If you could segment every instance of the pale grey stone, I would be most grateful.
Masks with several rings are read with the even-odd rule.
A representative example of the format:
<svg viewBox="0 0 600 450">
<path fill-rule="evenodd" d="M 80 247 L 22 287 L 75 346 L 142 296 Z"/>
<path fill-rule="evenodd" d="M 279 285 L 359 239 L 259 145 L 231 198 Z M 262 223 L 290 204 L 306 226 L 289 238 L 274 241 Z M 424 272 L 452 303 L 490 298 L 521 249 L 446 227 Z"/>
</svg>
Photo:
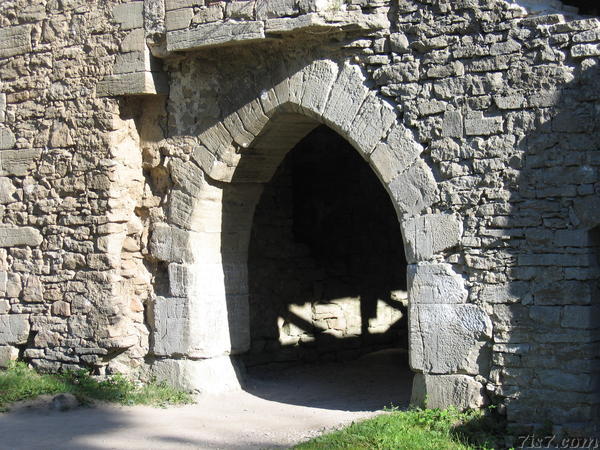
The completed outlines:
<svg viewBox="0 0 600 450">
<path fill-rule="evenodd" d="M 192 29 L 167 32 L 167 49 L 170 51 L 179 51 L 190 50 L 224 44 L 231 42 L 242 41 L 248 42 L 265 38 L 263 21 L 251 21 L 238 23 L 232 22 L 203 24 Z"/>
<path fill-rule="evenodd" d="M 366 157 L 371 154 L 375 147 L 387 134 L 397 117 L 394 109 L 391 105 L 374 94 L 369 94 L 359 109 L 353 121 L 349 127 L 344 130 L 344 134 L 348 141 L 360 152 Z"/>
<path fill-rule="evenodd" d="M 484 117 L 483 112 L 475 111 L 468 114 L 465 120 L 465 133 L 469 136 L 485 136 L 497 134 L 503 131 L 503 121 L 502 117 Z"/>
<path fill-rule="evenodd" d="M 114 75 L 137 72 L 160 72 L 160 65 L 150 54 L 149 50 L 147 48 L 143 48 L 139 51 L 135 51 L 124 53 L 117 55 L 113 69 Z"/>
<path fill-rule="evenodd" d="M 255 136 L 259 135 L 263 130 L 269 119 L 265 114 L 259 99 L 255 99 L 243 105 L 239 108 L 237 112 L 243 124 L 244 128 Z M 231 137 L 229 137 L 230 141 L 231 143 Z"/>
<path fill-rule="evenodd" d="M 18 348 L 10 346 L 0 346 L 0 369 L 4 369 L 8 367 L 10 363 L 17 360 L 19 353 Z"/>
<path fill-rule="evenodd" d="M 190 300 L 187 298 L 169 297 L 157 297 L 154 303 L 153 314 L 154 346 L 153 350 L 156 355 L 160 356 L 189 355 L 192 351 L 192 341 L 193 341 L 190 308 Z"/>
<path fill-rule="evenodd" d="M 312 63 L 303 70 L 303 93 L 301 97 L 301 104 L 303 109 L 319 117 L 320 117 L 327 101 L 330 91 L 338 73 L 338 65 L 332 61 L 326 60 L 319 60 Z"/>
<path fill-rule="evenodd" d="M 183 230 L 163 224 L 157 224 L 154 228 L 150 236 L 149 248 L 152 255 L 156 258 L 162 261 L 175 262 L 192 262 L 192 253 L 189 244 L 190 235 L 188 231 Z"/>
<path fill-rule="evenodd" d="M 456 246 L 460 243 L 460 239 L 462 234 L 462 224 L 457 220 L 455 216 L 443 214 L 430 214 L 428 215 L 407 218 L 401 222 L 407 260 L 409 263 L 431 259 L 435 254 Z"/>
<path fill-rule="evenodd" d="M 140 72 L 112 75 L 105 78 L 96 85 L 96 96 L 103 97 L 129 95 L 156 94 L 163 95 L 168 93 L 169 85 L 165 73 L 144 71 L 146 72 Z"/>
<path fill-rule="evenodd" d="M 196 146 L 192 153 L 192 158 L 202 169 L 205 173 L 207 175 L 214 180 L 230 182 L 233 177 L 235 171 L 235 167 L 232 167 L 221 161 L 203 145 Z"/>
<path fill-rule="evenodd" d="M 444 115 L 442 126 L 442 135 L 446 137 L 463 137 L 464 133 L 463 128 L 463 121 L 462 114 L 458 111 L 447 111 Z"/>
<path fill-rule="evenodd" d="M 6 117 L 6 94 L 4 93 L 0 93 L 0 122 L 4 122 Z"/>
<path fill-rule="evenodd" d="M 402 125 L 394 124 L 385 141 L 378 144 L 373 152 L 369 157 L 370 164 L 383 182 L 387 184 L 416 161 L 423 150 L 422 146 L 416 142 L 411 133 L 406 130 Z"/>
<path fill-rule="evenodd" d="M 142 28 L 144 26 L 143 19 L 143 1 L 131 1 L 121 4 L 115 5 L 113 9 L 113 17 L 116 22 L 119 23 L 121 29 L 126 30 L 138 28 Z"/>
<path fill-rule="evenodd" d="M 571 47 L 571 56 L 575 58 L 579 58 L 596 56 L 600 55 L 600 43 L 595 43 L 593 44 L 578 44 Z"/>
<path fill-rule="evenodd" d="M 256 3 L 256 11 L 257 19 L 261 20 L 279 17 L 296 15 L 298 11 L 297 0 L 264 0 Z"/>
<path fill-rule="evenodd" d="M 0 29 L 0 57 L 3 58 L 24 54 L 32 50 L 31 36 L 32 30 L 32 25 L 19 25 L 17 26 L 5 26 Z"/>
<path fill-rule="evenodd" d="M 17 345 L 26 344 L 29 336 L 30 326 L 28 314 L 9 314 L 7 315 L 0 315 L 0 345 Z"/>
<path fill-rule="evenodd" d="M 194 270 L 193 266 L 171 263 L 168 268 L 170 292 L 173 297 L 187 297 L 198 293 L 198 288 L 194 274 Z"/>
<path fill-rule="evenodd" d="M 464 285 L 464 280 L 460 275 L 453 271 L 452 266 L 446 263 L 428 263 L 426 264 L 409 264 L 407 270 L 407 278 L 410 302 L 416 304 L 466 303 L 468 293 Z"/>
<path fill-rule="evenodd" d="M 244 148 L 248 148 L 255 138 L 255 135 L 244 128 L 244 125 L 238 113 L 236 112 L 230 114 L 223 119 L 223 124 L 233 139 L 240 147 Z M 261 103 L 264 101 L 261 95 Z M 269 95 L 265 93 L 265 97 Z"/>
<path fill-rule="evenodd" d="M 0 150 L 6 149 L 10 149 L 14 148 L 16 141 L 15 137 L 13 133 L 10 129 L 1 126 L 0 131 Z"/>
<path fill-rule="evenodd" d="M 8 274 L 6 271 L 0 270 L 0 296 L 4 296 L 7 292 Z M 7 311 L 8 310 L 4 311 L 2 309 L 4 308 L 0 307 L 0 314 L 6 313 Z"/>
<path fill-rule="evenodd" d="M 16 193 L 16 189 L 10 179 L 6 177 L 0 177 L 0 204 L 6 204 L 14 202 L 16 199 L 14 195 Z"/>
<path fill-rule="evenodd" d="M 205 185 L 204 173 L 202 171 L 197 165 L 190 161 L 186 162 L 183 162 L 179 159 L 174 159 L 168 164 L 171 171 L 171 178 L 177 186 L 191 195 L 195 196 L 199 195 Z"/>
<path fill-rule="evenodd" d="M 489 284 L 483 287 L 480 293 L 480 297 L 481 301 L 492 304 L 503 303 L 515 303 L 520 302 L 523 304 L 528 304 L 532 302 L 531 288 L 528 282 L 520 281 L 515 281 L 515 282 L 503 284 Z"/>
<path fill-rule="evenodd" d="M 342 68 L 336 81 L 333 86 L 326 106 L 323 112 L 323 120 L 336 131 L 345 136 L 347 133 L 349 125 L 357 114 L 364 100 L 367 96 L 369 92 L 368 88 L 364 85 L 365 78 L 358 66 L 349 64 L 345 64 Z"/>
<path fill-rule="evenodd" d="M 407 36 L 403 33 L 392 33 L 389 38 L 390 42 L 391 51 L 401 54 L 407 53 L 409 50 L 409 42 Z"/>
<path fill-rule="evenodd" d="M 125 53 L 128 52 L 132 52 L 143 51 L 146 47 L 145 34 L 145 30 L 141 28 L 133 30 L 129 33 L 126 36 L 121 42 L 121 52 Z"/>
<path fill-rule="evenodd" d="M 165 0 L 165 9 L 168 11 L 178 9 L 204 5 L 204 0 Z"/>
<path fill-rule="evenodd" d="M 453 405 L 461 410 L 471 408 L 475 409 L 482 406 L 486 403 L 483 386 L 472 377 L 464 375 L 438 375 L 416 374 L 413 380 L 413 384 L 411 398 L 411 405 L 424 408 L 439 408 L 443 409 Z"/>
<path fill-rule="evenodd" d="M 412 303 L 410 307 L 409 320 L 409 351 L 411 368 L 416 371 L 437 374 L 443 374 L 464 373 L 476 375 L 486 371 L 489 367 L 489 355 L 485 348 L 486 342 L 491 336 L 492 330 L 492 324 L 487 314 L 481 307 L 471 304 L 418 304 Z"/>
<path fill-rule="evenodd" d="M 438 196 L 438 191 L 436 183 L 430 168 L 426 165 L 424 161 L 417 159 L 416 163 L 393 179 L 389 185 L 389 189 L 397 207 L 399 215 L 407 214 L 412 215 L 419 214 L 422 210 L 435 202 Z"/>
<path fill-rule="evenodd" d="M 165 381 L 178 388 L 203 394 L 214 394 L 239 390 L 242 386 L 242 375 L 237 363 L 234 359 L 228 356 L 222 356 L 214 358 L 199 360 L 181 359 L 183 360 L 165 359 L 156 361 L 152 366 L 151 373 L 159 381 Z"/>
<path fill-rule="evenodd" d="M 37 247 L 42 243 L 43 238 L 40 232 L 35 228 L 23 226 L 5 225 L 0 225 L 0 248 L 4 247 L 27 246 Z"/>
<path fill-rule="evenodd" d="M 189 27 L 194 16 L 194 8 L 183 8 L 185 9 L 169 10 L 166 11 L 165 22 L 165 26 L 167 31 L 172 31 L 176 30 L 185 29 Z"/>
</svg>

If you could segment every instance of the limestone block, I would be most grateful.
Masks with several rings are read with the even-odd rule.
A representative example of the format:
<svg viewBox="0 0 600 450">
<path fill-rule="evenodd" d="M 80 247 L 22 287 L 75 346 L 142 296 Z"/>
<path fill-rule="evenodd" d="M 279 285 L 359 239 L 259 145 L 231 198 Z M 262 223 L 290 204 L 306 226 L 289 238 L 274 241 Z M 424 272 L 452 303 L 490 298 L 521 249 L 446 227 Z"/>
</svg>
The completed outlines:
<svg viewBox="0 0 600 450">
<path fill-rule="evenodd" d="M 39 158 L 41 151 L 37 149 L 21 149 L 19 150 L 4 150 L 0 151 L 0 176 L 24 176 L 28 174 L 34 163 Z"/>
<path fill-rule="evenodd" d="M 444 263 L 426 263 L 424 264 L 410 264 L 407 268 L 407 279 L 410 301 L 413 304 L 465 303 L 468 296 L 468 293 L 464 285 L 464 279 L 458 274 L 453 271 L 451 265 Z"/>
<path fill-rule="evenodd" d="M 243 148 L 248 148 L 255 138 L 255 135 L 244 128 L 244 125 L 238 113 L 234 112 L 223 119 L 223 124 L 235 142 Z M 273 93 L 273 91 L 268 91 L 261 94 L 261 104 L 263 100 L 262 96 L 268 96 L 267 92 Z"/>
<path fill-rule="evenodd" d="M 455 216 L 444 214 L 429 214 L 427 215 L 407 218 L 401 222 L 402 231 L 402 235 L 404 239 L 406 256 L 409 263 L 431 259 L 436 254 L 459 244 L 462 233 L 462 225 Z"/>
<path fill-rule="evenodd" d="M 192 350 L 192 339 L 193 327 L 191 323 L 192 318 L 190 312 L 189 298 L 165 297 L 157 297 L 154 304 L 152 324 L 154 332 L 154 353 L 161 356 L 182 355 L 189 355 Z"/>
<path fill-rule="evenodd" d="M 313 32 L 322 30 L 331 31 L 334 26 L 326 21 L 322 16 L 316 13 L 309 13 L 294 17 L 285 17 L 269 19 L 265 20 L 265 32 L 267 35 L 272 34 L 274 35 L 301 31 L 306 32 Z"/>
<path fill-rule="evenodd" d="M 227 18 L 251 20 L 255 18 L 254 9 L 255 2 L 251 0 L 239 0 L 234 2 L 227 2 L 225 8 L 226 6 L 226 16 Z"/>
<path fill-rule="evenodd" d="M 234 140 L 222 123 L 217 123 L 202 131 L 198 137 L 201 142 L 208 150 L 212 154 L 218 157 L 218 159 L 232 166 L 236 164 L 239 159 L 239 155 L 236 155 L 235 149 L 232 144 Z M 244 117 L 241 117 L 243 122 Z"/>
<path fill-rule="evenodd" d="M 465 133 L 469 136 L 486 136 L 501 133 L 503 130 L 503 121 L 502 117 L 493 117 L 485 118 L 482 111 L 473 111 L 468 114 L 465 120 Z"/>
<path fill-rule="evenodd" d="M 133 73 L 119 74 L 109 76 L 100 81 L 96 87 L 96 95 L 100 97 L 118 96 L 125 95 L 134 95 L 153 94 L 164 95 L 168 94 L 168 79 L 164 73 L 156 72 L 137 72 Z"/>
<path fill-rule="evenodd" d="M 143 51 L 146 47 L 145 32 L 143 28 L 140 28 L 130 31 L 121 42 L 120 47 L 122 53 L 131 52 Z"/>
<path fill-rule="evenodd" d="M 19 353 L 18 348 L 10 346 L 0 346 L 0 369 L 7 368 L 9 364 L 13 361 L 17 360 Z"/>
<path fill-rule="evenodd" d="M 0 315 L 0 345 L 18 345 L 27 343 L 30 329 L 29 319 L 27 314 L 10 314 L 6 315 Z"/>
<path fill-rule="evenodd" d="M 479 374 L 489 369 L 488 353 L 484 349 L 485 341 L 491 337 L 492 325 L 488 316 L 482 308 L 473 304 L 417 304 L 413 303 L 410 307 L 409 317 L 410 339 L 409 345 L 410 363 L 412 369 L 421 372 L 439 374 L 451 374 L 456 373 Z"/>
<path fill-rule="evenodd" d="M 7 291 L 8 279 L 8 273 L 5 271 L 0 271 L 0 297 L 1 297 L 5 295 Z M 2 311 L 2 308 L 0 308 L 0 314 L 6 313 L 8 311 Z"/>
<path fill-rule="evenodd" d="M 0 177 L 0 204 L 7 204 L 16 201 L 14 194 L 16 193 L 16 189 L 10 179 L 5 177 Z"/>
<path fill-rule="evenodd" d="M 383 182 L 387 184 L 414 162 L 421 153 L 423 149 L 421 145 L 417 143 L 409 132 L 401 125 L 395 124 L 388 135 L 386 141 L 378 144 L 373 152 L 370 156 L 370 164 Z"/>
<path fill-rule="evenodd" d="M 169 281 L 170 292 L 173 297 L 188 297 L 197 294 L 200 288 L 195 275 L 196 271 L 200 268 L 188 265 L 183 265 L 175 263 L 171 263 L 168 267 Z"/>
<path fill-rule="evenodd" d="M 156 59 L 152 57 L 147 47 L 143 47 L 141 50 L 118 54 L 113 67 L 113 74 L 121 74 L 137 72 L 159 72 L 161 69 L 160 64 Z"/>
<path fill-rule="evenodd" d="M 156 224 L 151 234 L 149 246 L 151 254 L 156 258 L 162 261 L 175 262 L 192 262 L 192 253 L 189 247 L 190 232 L 164 224 Z"/>
<path fill-rule="evenodd" d="M 43 296 L 44 288 L 42 283 L 39 277 L 34 275 L 27 275 L 24 279 L 23 285 L 22 296 L 22 301 L 28 303 L 39 303 L 43 302 Z"/>
<path fill-rule="evenodd" d="M 264 38 L 264 23 L 261 21 L 250 21 L 246 22 L 238 22 L 212 23 L 200 25 L 192 29 L 185 30 L 173 31 L 167 33 L 167 49 L 170 51 L 182 51 L 208 47 L 234 42 L 244 41 L 249 42 Z"/>
<path fill-rule="evenodd" d="M 396 114 L 393 107 L 388 103 L 380 98 L 375 94 L 371 93 L 366 98 L 348 129 L 344 130 L 348 140 L 355 148 L 366 156 L 371 154 L 376 145 L 387 135 L 388 131 L 396 119 Z"/>
<path fill-rule="evenodd" d="M 392 180 L 388 188 L 395 202 L 395 206 L 399 210 L 399 214 L 415 215 L 421 212 L 425 208 L 432 205 L 438 199 L 438 191 L 436 182 L 430 169 L 424 161 L 418 159 L 412 166 Z"/>
<path fill-rule="evenodd" d="M 0 93 L 0 122 L 4 122 L 6 115 L 6 94 L 4 93 Z"/>
<path fill-rule="evenodd" d="M 0 58 L 4 58 L 27 53 L 32 50 L 31 38 L 32 26 L 30 25 L 19 25 L 21 26 L 4 27 L 0 29 Z"/>
<path fill-rule="evenodd" d="M 171 177 L 175 184 L 186 192 L 194 196 L 198 196 L 207 185 L 204 179 L 204 174 L 198 166 L 192 162 L 183 162 L 182 160 L 174 158 L 170 161 L 169 166 Z"/>
<path fill-rule="evenodd" d="M 298 2 L 295 0 L 264 0 L 256 4 L 256 14 L 258 20 L 297 15 L 298 11 Z"/>
<path fill-rule="evenodd" d="M 168 11 L 176 9 L 192 7 L 197 6 L 202 6 L 205 2 L 202 0 L 165 0 L 165 9 Z"/>
<path fill-rule="evenodd" d="M 167 31 L 172 31 L 176 30 L 185 29 L 191 25 L 192 19 L 194 16 L 194 9 L 190 7 L 191 8 L 187 8 L 172 10 L 167 10 L 165 17 L 165 26 Z"/>
<path fill-rule="evenodd" d="M 303 70 L 303 91 L 301 95 L 301 104 L 303 109 L 310 115 L 314 115 L 320 117 L 324 108 L 330 91 L 338 73 L 338 65 L 332 61 L 324 60 L 319 60 L 312 63 Z"/>
<path fill-rule="evenodd" d="M 212 394 L 238 390 L 242 387 L 242 379 L 241 370 L 235 360 L 227 355 L 221 357 L 199 360 L 181 360 L 169 359 L 159 360 L 154 363 L 151 370 L 152 375 L 159 381 L 164 381 L 178 388 L 202 394 Z"/>
<path fill-rule="evenodd" d="M 209 199 L 193 197 L 179 190 L 173 190 L 170 197 L 168 218 L 170 222 L 184 229 L 201 232 L 219 233 L 221 230 L 221 210 L 220 205 Z"/>
<path fill-rule="evenodd" d="M 591 57 L 600 55 L 600 44 L 576 44 L 571 49 L 571 56 L 575 58 L 580 58 Z"/>
<path fill-rule="evenodd" d="M 0 225 L 0 247 L 31 246 L 35 247 L 41 244 L 43 239 L 41 233 L 36 229 L 31 227 L 27 227 L 8 225 Z"/>
<path fill-rule="evenodd" d="M 345 64 L 340 72 L 336 81 L 333 86 L 322 116 L 326 124 L 343 136 L 347 136 L 348 127 L 358 112 L 364 100 L 367 96 L 369 92 L 368 88 L 364 85 L 365 78 L 358 66 Z"/>
<path fill-rule="evenodd" d="M 269 119 L 265 114 L 263 110 L 259 98 L 245 104 L 238 109 L 238 114 L 243 124 L 244 128 L 255 136 L 256 136 L 262 132 Z"/>
<path fill-rule="evenodd" d="M 121 29 L 124 30 L 139 28 L 143 28 L 144 25 L 143 20 L 143 1 L 131 1 L 129 2 L 116 5 L 113 9 L 113 17 L 116 22 L 119 23 Z"/>
<path fill-rule="evenodd" d="M 478 408 L 485 405 L 486 401 L 484 395 L 484 387 L 472 377 L 464 375 L 437 375 L 415 374 L 413 381 L 411 404 L 418 407 L 437 408 L 446 408 L 452 405 L 460 409 L 474 408 Z"/>
<path fill-rule="evenodd" d="M 6 149 L 10 149 L 14 148 L 16 141 L 15 137 L 11 130 L 2 126 L 0 129 L 0 150 Z"/>
<path fill-rule="evenodd" d="M 445 137 L 463 137 L 464 133 L 463 128 L 463 119 L 462 114 L 458 111 L 446 111 L 443 118 L 442 127 L 442 135 Z"/>
<path fill-rule="evenodd" d="M 229 182 L 233 177 L 235 171 L 235 167 L 229 166 L 225 163 L 221 161 L 203 145 L 199 145 L 192 151 L 192 159 L 198 163 L 198 164 L 207 175 L 214 180 Z"/>
</svg>

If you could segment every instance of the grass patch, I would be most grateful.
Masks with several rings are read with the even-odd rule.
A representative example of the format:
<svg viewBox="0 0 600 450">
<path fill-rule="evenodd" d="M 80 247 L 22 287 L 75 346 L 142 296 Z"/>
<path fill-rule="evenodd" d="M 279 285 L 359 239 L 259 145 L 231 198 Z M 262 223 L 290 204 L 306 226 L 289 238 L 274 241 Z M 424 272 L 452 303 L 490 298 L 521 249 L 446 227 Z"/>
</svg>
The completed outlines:
<svg viewBox="0 0 600 450">
<path fill-rule="evenodd" d="M 447 409 L 412 409 L 405 411 L 394 410 L 371 419 L 352 424 L 338 431 L 320 436 L 295 447 L 299 450 L 322 449 L 398 449 L 447 450 L 490 449 L 503 447 L 503 435 L 504 427 L 502 421 L 485 414 L 481 411 L 470 411 L 462 412 L 452 407 Z"/>
<path fill-rule="evenodd" d="M 116 375 L 100 381 L 92 377 L 84 370 L 59 374 L 41 374 L 30 368 L 23 362 L 12 363 L 8 369 L 0 372 L 0 411 L 6 411 L 9 404 L 16 401 L 31 399 L 44 394 L 70 393 L 74 395 L 84 403 L 88 403 L 92 400 L 99 400 L 118 403 L 124 405 L 135 405 L 139 404 L 163 407 L 174 404 L 184 404 L 192 402 L 192 397 L 185 392 L 178 390 L 163 383 L 154 382 L 138 386 L 121 375 Z"/>
</svg>

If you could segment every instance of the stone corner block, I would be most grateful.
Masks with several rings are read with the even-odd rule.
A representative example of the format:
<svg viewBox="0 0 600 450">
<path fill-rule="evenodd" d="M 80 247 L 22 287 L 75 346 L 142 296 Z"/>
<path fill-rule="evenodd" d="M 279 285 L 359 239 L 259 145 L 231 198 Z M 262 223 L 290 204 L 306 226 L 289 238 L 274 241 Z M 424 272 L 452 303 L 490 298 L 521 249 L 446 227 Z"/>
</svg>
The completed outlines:
<svg viewBox="0 0 600 450">
<path fill-rule="evenodd" d="M 0 346 L 0 368 L 7 368 L 11 362 L 17 360 L 19 353 L 18 349 L 14 347 L 10 346 Z"/>
<path fill-rule="evenodd" d="M 104 97 L 128 95 L 167 95 L 169 91 L 168 80 L 166 74 L 160 72 L 140 71 L 141 72 L 125 73 L 112 75 L 108 76 L 98 83 L 96 87 L 96 95 L 99 97 Z"/>
<path fill-rule="evenodd" d="M 436 181 L 431 170 L 423 160 L 418 159 L 415 163 L 405 171 L 395 177 L 388 186 L 390 192 L 394 201 L 399 214 L 417 215 L 424 209 L 432 205 L 438 200 L 439 194 Z"/>
<path fill-rule="evenodd" d="M 0 345 L 17 345 L 26 344 L 29 336 L 30 326 L 28 314 L 5 314 L 0 316 Z"/>
<path fill-rule="evenodd" d="M 113 17 L 116 22 L 119 23 L 122 30 L 126 30 L 138 28 L 143 28 L 144 25 L 143 20 L 143 15 L 144 1 L 130 1 L 116 5 L 113 9 Z"/>
<path fill-rule="evenodd" d="M 430 214 L 416 217 L 410 217 L 403 220 L 401 224 L 405 245 L 407 260 L 410 263 L 428 260 L 438 253 L 459 245 L 462 234 L 462 224 L 454 215 L 440 214 Z"/>
<path fill-rule="evenodd" d="M 213 394 L 240 390 L 242 386 L 242 371 L 238 362 L 230 356 L 222 356 L 214 358 L 199 360 L 185 360 L 165 359 L 156 361 L 151 368 L 151 373 L 157 380 L 166 382 L 175 387 L 199 394 Z"/>
<path fill-rule="evenodd" d="M 260 21 L 241 22 L 211 23 L 200 25 L 192 29 L 173 31 L 167 32 L 167 51 L 186 51 L 215 46 L 243 42 L 248 42 L 265 38 L 264 29 L 264 22 Z"/>
<path fill-rule="evenodd" d="M 486 399 L 484 395 L 484 387 L 472 377 L 464 375 L 438 375 L 416 374 L 413 380 L 413 384 L 411 400 L 411 404 L 419 407 L 434 408 L 446 408 L 450 406 L 454 406 L 462 410 L 470 408 L 478 408 L 486 405 Z"/>
<path fill-rule="evenodd" d="M 151 255 L 162 261 L 183 263 L 181 262 L 190 262 L 193 258 L 192 252 L 189 246 L 190 236 L 190 232 L 178 228 L 172 227 L 167 224 L 156 224 L 151 234 L 149 246 Z"/>
<path fill-rule="evenodd" d="M 10 225 L 0 225 L 0 248 L 4 247 L 27 246 L 35 247 L 40 245 L 44 239 L 41 234 L 36 228 Z"/>
</svg>

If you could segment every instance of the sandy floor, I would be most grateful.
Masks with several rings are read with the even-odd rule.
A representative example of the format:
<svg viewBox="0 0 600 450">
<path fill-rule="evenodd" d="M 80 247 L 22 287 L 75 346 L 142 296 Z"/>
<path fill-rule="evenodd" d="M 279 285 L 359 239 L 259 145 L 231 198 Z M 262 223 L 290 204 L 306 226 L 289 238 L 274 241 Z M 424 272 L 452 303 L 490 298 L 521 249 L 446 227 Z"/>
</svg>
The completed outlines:
<svg viewBox="0 0 600 450">
<path fill-rule="evenodd" d="M 197 404 L 166 409 L 101 405 L 64 412 L 52 411 L 44 407 L 26 408 L 0 415 L 0 449 L 165 449 L 188 448 L 224 448 L 233 449 L 286 447 L 333 428 L 373 415 L 389 404 L 404 406 L 408 403 L 412 376 L 406 368 L 405 356 L 397 352 L 388 351 L 369 355 L 351 363 L 339 364 L 332 363 L 275 370 L 269 369 L 252 370 L 249 374 L 245 391 L 200 397 Z"/>
</svg>

